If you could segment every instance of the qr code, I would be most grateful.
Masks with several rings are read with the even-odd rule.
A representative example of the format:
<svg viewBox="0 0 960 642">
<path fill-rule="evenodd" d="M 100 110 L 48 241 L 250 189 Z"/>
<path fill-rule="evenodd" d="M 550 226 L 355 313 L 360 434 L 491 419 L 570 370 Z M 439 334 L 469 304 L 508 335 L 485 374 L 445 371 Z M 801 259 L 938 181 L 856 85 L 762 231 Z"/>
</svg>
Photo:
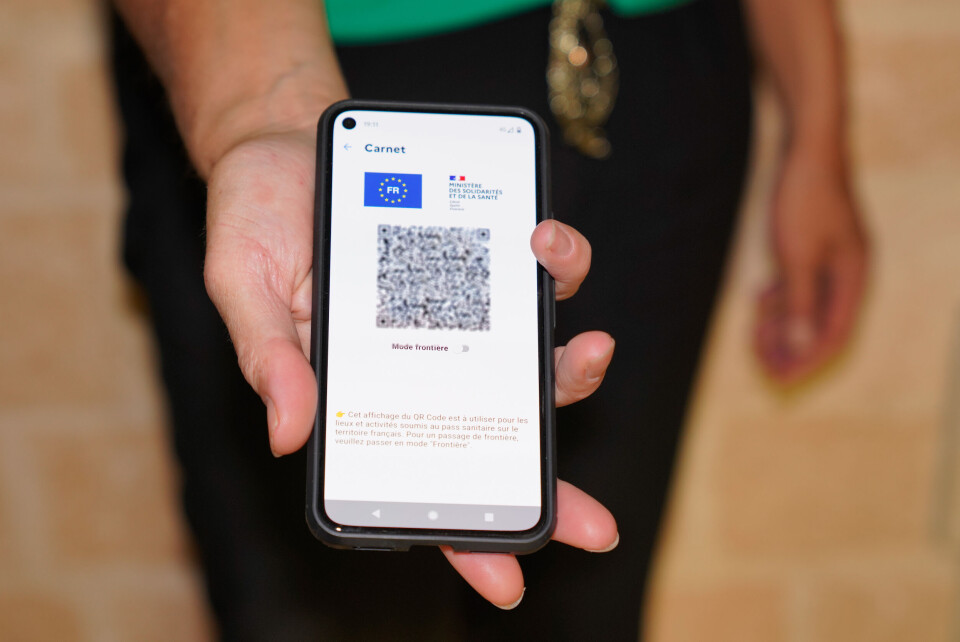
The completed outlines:
<svg viewBox="0 0 960 642">
<path fill-rule="evenodd" d="M 378 289 L 377 326 L 383 328 L 419 328 L 485 331 L 490 329 L 490 263 L 488 246 L 490 231 L 486 228 L 378 225 L 378 264 L 377 279 Z"/>
</svg>

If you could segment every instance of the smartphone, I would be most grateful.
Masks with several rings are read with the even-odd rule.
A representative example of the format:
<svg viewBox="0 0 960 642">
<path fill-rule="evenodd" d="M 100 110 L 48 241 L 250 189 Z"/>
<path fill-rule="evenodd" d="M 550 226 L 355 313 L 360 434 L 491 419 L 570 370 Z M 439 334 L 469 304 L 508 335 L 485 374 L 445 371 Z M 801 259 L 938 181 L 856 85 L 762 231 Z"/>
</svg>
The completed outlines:
<svg viewBox="0 0 960 642">
<path fill-rule="evenodd" d="M 457 550 L 527 553 L 545 545 L 555 526 L 553 334 L 554 283 L 530 250 L 530 236 L 538 222 L 549 216 L 548 133 L 539 117 L 523 108 L 349 101 L 333 104 L 319 120 L 318 141 L 311 357 L 319 387 L 318 413 L 308 449 L 307 520 L 316 537 L 337 548 L 405 550 L 412 545 L 448 545 Z"/>
</svg>

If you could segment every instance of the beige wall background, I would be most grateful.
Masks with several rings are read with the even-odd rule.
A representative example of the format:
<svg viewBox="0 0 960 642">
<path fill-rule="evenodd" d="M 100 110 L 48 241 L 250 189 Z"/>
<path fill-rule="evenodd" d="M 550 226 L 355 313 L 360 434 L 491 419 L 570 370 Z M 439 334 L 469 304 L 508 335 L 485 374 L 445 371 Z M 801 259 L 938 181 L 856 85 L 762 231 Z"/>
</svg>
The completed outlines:
<svg viewBox="0 0 960 642">
<path fill-rule="evenodd" d="M 960 559 L 960 221 L 956 177 L 960 175 L 960 93 L 956 91 L 960 56 L 960 5 L 954 0 L 844 0 L 840 5 L 849 38 L 853 148 L 859 187 L 875 250 L 873 279 L 860 332 L 843 359 L 809 385 L 787 394 L 766 384 L 749 352 L 752 300 L 770 271 L 764 247 L 764 206 L 776 152 L 777 119 L 769 92 L 763 92 L 753 181 L 690 418 L 650 603 L 648 638 L 659 641 L 943 641 L 960 639 Z M 212 629 L 176 500 L 176 472 L 169 458 L 150 339 L 118 259 L 120 207 L 113 105 L 105 72 L 102 12 L 95 0 L 6 0 L 0 7 L 0 640 L 206 640 Z"/>
</svg>

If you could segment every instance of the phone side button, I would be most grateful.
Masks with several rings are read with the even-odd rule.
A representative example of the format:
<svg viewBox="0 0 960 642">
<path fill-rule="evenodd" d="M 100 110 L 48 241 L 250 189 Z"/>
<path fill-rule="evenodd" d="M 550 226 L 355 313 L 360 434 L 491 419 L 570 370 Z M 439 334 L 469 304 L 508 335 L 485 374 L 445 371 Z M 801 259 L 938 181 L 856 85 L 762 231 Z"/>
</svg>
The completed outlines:
<svg viewBox="0 0 960 642">
<path fill-rule="evenodd" d="M 361 551 L 393 551 L 398 550 L 393 548 L 379 547 L 355 547 L 354 550 Z"/>
</svg>

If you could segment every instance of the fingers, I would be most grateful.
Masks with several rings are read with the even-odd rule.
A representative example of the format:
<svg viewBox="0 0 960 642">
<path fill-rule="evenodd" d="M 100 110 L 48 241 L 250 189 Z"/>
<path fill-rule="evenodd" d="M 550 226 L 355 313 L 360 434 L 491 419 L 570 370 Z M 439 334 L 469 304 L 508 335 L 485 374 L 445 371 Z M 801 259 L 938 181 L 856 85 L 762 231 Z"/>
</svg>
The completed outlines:
<svg viewBox="0 0 960 642">
<path fill-rule="evenodd" d="M 581 490 L 562 480 L 558 480 L 557 496 L 558 510 L 557 527 L 552 538 L 556 541 L 592 552 L 607 552 L 614 549 L 619 543 L 619 536 L 616 522 L 612 514 L 599 502 Z"/>
<path fill-rule="evenodd" d="M 566 346 L 555 349 L 556 389 L 556 404 L 562 406 L 580 400 L 592 393 L 601 383 L 613 354 L 615 343 L 605 332 L 595 331 L 577 335 Z M 569 484 L 558 481 L 558 524 L 553 537 L 558 541 L 596 552 L 612 550 L 619 541 L 616 524 L 611 514 L 598 502 Z M 585 238 L 572 228 L 556 221 L 546 221 L 538 226 L 531 239 L 531 246 L 538 260 L 556 280 L 556 299 L 564 299 L 574 294 L 587 274 L 590 262 L 590 247 Z M 478 593 L 499 608 L 511 609 L 519 605 L 525 590 L 520 567 L 514 555 L 483 553 L 459 553 L 446 546 L 440 548 L 453 566 Z"/>
<path fill-rule="evenodd" d="M 451 564 L 480 595 L 498 607 L 507 610 L 514 608 L 519 604 L 524 592 L 523 576 L 519 564 L 512 554 L 455 552 L 449 547 L 441 547 L 442 552 Z"/>
<path fill-rule="evenodd" d="M 790 288 L 783 282 L 777 282 L 761 295 L 758 303 L 759 311 L 755 340 L 757 352 L 768 375 L 782 385 L 790 385 L 806 377 L 820 365 L 819 353 L 822 343 L 822 324 L 812 319 L 820 318 L 820 312 L 815 310 L 811 316 L 796 317 L 790 314 Z"/>
<path fill-rule="evenodd" d="M 608 510 L 588 494 L 559 479 L 557 491 L 557 526 L 552 538 L 556 541 L 592 552 L 606 552 L 614 549 L 620 541 L 615 520 Z M 463 577 L 481 596 L 502 609 L 513 609 L 520 603 L 525 591 L 521 569 L 514 555 L 505 554 L 454 552 L 448 547 L 440 547 L 446 558 Z"/>
<path fill-rule="evenodd" d="M 788 280 L 779 281 L 760 296 L 758 303 L 758 318 L 756 334 L 757 351 L 768 373 L 781 384 L 789 385 L 805 379 L 832 359 L 842 350 L 854 327 L 864 290 L 866 275 L 865 254 L 859 246 L 852 245 L 833 256 L 818 267 L 809 268 L 806 274 L 792 273 Z"/>
<path fill-rule="evenodd" d="M 754 340 L 756 350 L 761 362 L 768 374 L 777 380 L 781 380 L 781 373 L 787 369 L 791 361 L 791 357 L 785 346 L 785 342 L 781 339 L 784 325 L 783 284 L 779 281 L 768 287 L 758 298 L 758 309 Z"/>
<path fill-rule="evenodd" d="M 824 325 L 824 350 L 828 355 L 839 352 L 853 330 L 864 291 L 866 279 L 866 258 L 863 252 L 855 251 L 836 256 L 832 266 L 830 284 L 830 305 L 825 314 Z"/>
<path fill-rule="evenodd" d="M 569 342 L 567 346 L 556 348 L 555 356 L 557 406 L 564 406 L 589 396 L 601 383 L 611 359 L 614 347 L 614 340 L 607 333 L 595 331 L 581 334 Z M 591 248 L 586 239 L 572 227 L 554 220 L 547 220 L 536 227 L 531 239 L 531 246 L 537 259 L 553 277 L 555 281 L 556 298 L 560 300 L 570 297 L 576 292 L 588 272 L 591 258 Z"/>
<path fill-rule="evenodd" d="M 556 300 L 563 300 L 575 294 L 588 273 L 591 259 L 591 247 L 586 238 L 573 228 L 554 220 L 548 220 L 540 223 L 534 231 L 531 240 L 531 247 L 538 261 L 555 278 Z"/>
<path fill-rule="evenodd" d="M 576 336 L 566 345 L 555 349 L 556 406 L 560 407 L 576 402 L 590 395 L 598 388 L 604 377 L 613 355 L 615 343 L 612 337 L 603 331 L 590 331 Z"/>
<path fill-rule="evenodd" d="M 821 325 L 818 321 L 818 285 L 815 266 L 807 269 L 795 264 L 789 270 L 784 269 L 785 274 L 762 293 L 759 298 L 755 340 L 758 354 L 769 375 L 783 384 L 791 382 L 807 371 L 820 340 Z"/>
<path fill-rule="evenodd" d="M 785 298 L 786 314 L 783 338 L 787 349 L 794 360 L 803 360 L 815 347 L 817 336 L 816 316 L 818 281 L 818 265 L 813 261 L 800 260 L 784 265 Z"/>
</svg>

